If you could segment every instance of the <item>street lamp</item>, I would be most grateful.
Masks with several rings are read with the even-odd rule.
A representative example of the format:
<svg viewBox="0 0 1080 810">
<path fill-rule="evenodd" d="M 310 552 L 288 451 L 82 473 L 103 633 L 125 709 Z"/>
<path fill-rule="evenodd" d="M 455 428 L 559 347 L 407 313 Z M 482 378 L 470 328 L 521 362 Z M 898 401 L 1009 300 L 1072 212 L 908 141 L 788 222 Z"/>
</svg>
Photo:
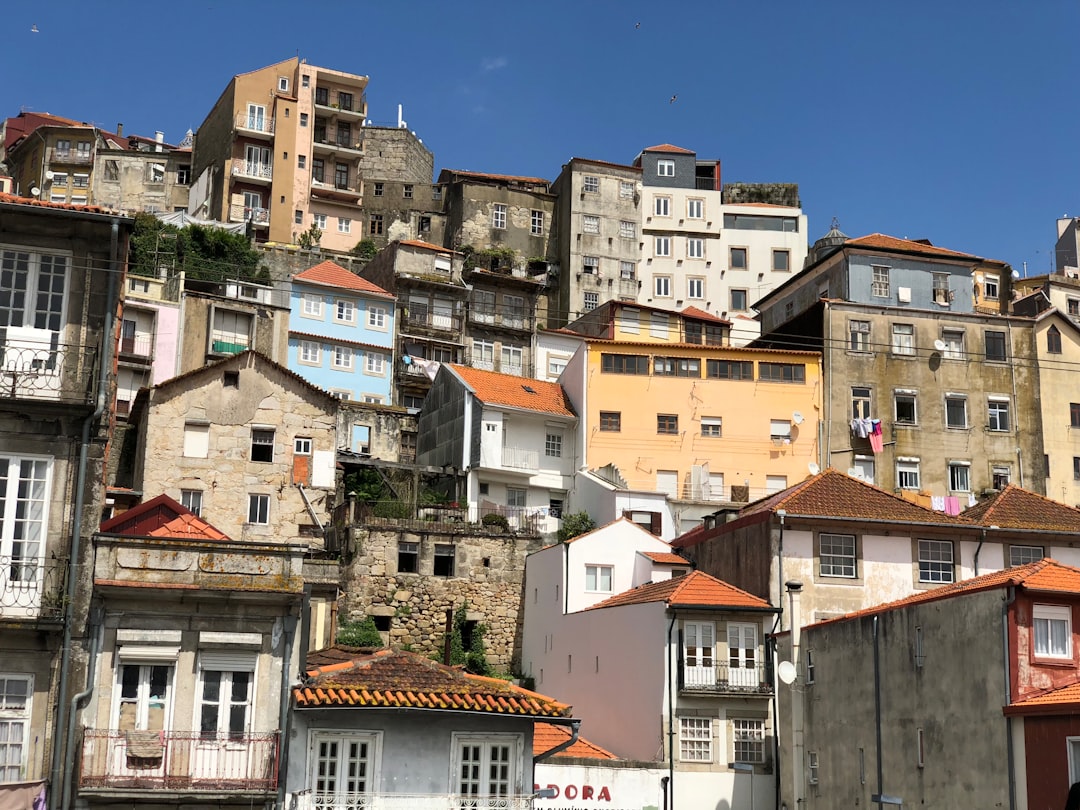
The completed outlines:
<svg viewBox="0 0 1080 810">
<path fill-rule="evenodd" d="M 752 764 L 740 762 L 730 763 L 730 768 L 735 771 L 745 773 L 749 776 L 750 792 L 750 808 L 753 810 L 754 804 L 754 782 L 753 780 L 754 768 Z"/>
</svg>

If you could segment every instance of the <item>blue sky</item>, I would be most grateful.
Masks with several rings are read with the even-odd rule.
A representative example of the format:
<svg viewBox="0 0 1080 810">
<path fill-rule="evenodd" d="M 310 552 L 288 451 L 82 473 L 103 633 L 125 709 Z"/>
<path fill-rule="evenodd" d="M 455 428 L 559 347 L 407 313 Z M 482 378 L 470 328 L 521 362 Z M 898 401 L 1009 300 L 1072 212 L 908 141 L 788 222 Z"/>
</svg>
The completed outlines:
<svg viewBox="0 0 1080 810">
<path fill-rule="evenodd" d="M 1080 46 L 1080 4 L 1072 0 L 971 0 L 708 2 L 659 3 L 634 0 L 373 3 L 337 0 L 258 1 L 204 0 L 164 6 L 105 3 L 98 0 L 49 0 L 6 7 L 0 114 L 40 110 L 148 135 L 160 128 L 173 143 L 200 123 L 232 75 L 299 55 L 316 65 L 369 75 L 369 114 L 374 123 L 393 123 L 400 102 L 409 125 L 433 152 L 439 167 L 555 178 L 572 155 L 628 163 L 644 147 L 668 141 L 723 161 L 724 181 L 798 182 L 812 241 L 836 218 L 851 237 L 878 231 L 1001 259 L 1032 275 L 1050 268 L 1057 216 L 1080 215 Z"/>
</svg>

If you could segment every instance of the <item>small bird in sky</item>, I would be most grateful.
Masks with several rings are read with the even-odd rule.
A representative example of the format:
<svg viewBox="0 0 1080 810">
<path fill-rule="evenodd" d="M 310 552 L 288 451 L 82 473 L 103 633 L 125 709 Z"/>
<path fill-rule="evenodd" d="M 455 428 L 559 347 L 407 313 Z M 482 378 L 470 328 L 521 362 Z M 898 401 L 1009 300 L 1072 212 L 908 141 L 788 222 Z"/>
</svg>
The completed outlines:
<svg viewBox="0 0 1080 810">
<path fill-rule="evenodd" d="M 670 99 L 669 102 L 671 104 L 675 103 L 677 99 L 678 95 L 677 94 L 673 94 Z"/>
<path fill-rule="evenodd" d="M 32 33 L 39 33 L 39 30 L 36 24 L 33 24 L 31 30 Z"/>
<path fill-rule="evenodd" d="M 641 23 L 639 22 L 638 21 L 635 25 L 635 29 L 640 29 Z"/>
</svg>

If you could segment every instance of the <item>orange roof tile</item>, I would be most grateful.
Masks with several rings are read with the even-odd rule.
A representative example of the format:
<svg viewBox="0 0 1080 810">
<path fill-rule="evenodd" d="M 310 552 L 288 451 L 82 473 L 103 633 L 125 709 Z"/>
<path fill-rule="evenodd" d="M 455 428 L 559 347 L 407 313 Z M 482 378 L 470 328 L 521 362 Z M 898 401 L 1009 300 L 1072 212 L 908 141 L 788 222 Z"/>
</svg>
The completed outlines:
<svg viewBox="0 0 1080 810">
<path fill-rule="evenodd" d="M 706 320 L 730 325 L 730 321 L 719 317 L 693 306 L 688 306 L 678 313 L 684 316 L 695 319 Z"/>
<path fill-rule="evenodd" d="M 113 215 L 119 218 L 129 219 L 100 206 L 54 202 L 30 198 L 20 197 L 14 194 L 0 193 L 0 203 L 20 204 L 37 207 L 77 211 L 89 213 Z"/>
<path fill-rule="evenodd" d="M 228 540 L 227 536 L 205 521 L 192 514 L 182 514 L 150 532 L 150 536 L 188 539 L 219 540 Z"/>
<path fill-rule="evenodd" d="M 1009 716 L 1044 714 L 1052 715 L 1065 713 L 1072 714 L 1077 714 L 1080 707 L 1080 683 L 1074 683 L 1013 703 L 1004 708 L 1004 713 Z"/>
<path fill-rule="evenodd" d="M 695 154 L 695 151 L 687 149 L 666 143 L 642 149 L 643 152 L 663 152 L 685 154 Z"/>
<path fill-rule="evenodd" d="M 571 731 L 567 727 L 544 722 L 539 722 L 534 725 L 533 734 L 533 755 L 538 756 L 567 741 L 571 735 Z M 572 757 L 588 759 L 605 759 L 609 760 L 618 759 L 614 754 L 584 739 L 579 736 L 572 746 L 556 754 L 554 758 L 565 757 Z"/>
<path fill-rule="evenodd" d="M 768 602 L 700 571 L 692 571 L 686 575 L 655 583 L 648 583 L 616 595 L 588 608 L 592 610 L 625 605 L 664 602 L 670 607 L 679 608 L 694 607 L 773 610 Z"/>
<path fill-rule="evenodd" d="M 1075 509 L 1009 483 L 1005 489 L 964 512 L 964 516 L 977 521 L 987 527 L 994 525 L 1004 529 L 1032 529 L 1050 532 L 1080 533 L 1080 509 Z"/>
<path fill-rule="evenodd" d="M 391 293 L 333 262 L 328 260 L 292 276 L 295 281 L 299 281 L 355 290 L 379 296 L 393 297 Z"/>
<path fill-rule="evenodd" d="M 398 244 L 430 250 L 436 251 L 443 253 L 457 254 L 458 252 L 451 249 L 421 240 L 400 240 Z"/>
<path fill-rule="evenodd" d="M 676 554 L 668 552 L 640 552 L 651 561 L 660 564 L 689 565 L 689 561 L 682 557 Z"/>
<path fill-rule="evenodd" d="M 570 717 L 571 707 L 552 698 L 524 689 L 504 680 L 473 675 L 410 652 L 390 650 L 380 650 L 369 654 L 359 654 L 351 659 L 310 669 L 303 684 L 293 689 L 294 702 L 299 709 L 331 706 L 365 708 L 414 708 L 463 711 L 530 717 Z"/>
<path fill-rule="evenodd" d="M 979 259 L 976 255 L 945 249 L 921 242 L 898 238 L 878 233 L 874 233 L 855 239 L 849 239 L 844 246 L 860 247 L 937 255 L 968 259 Z"/>
<path fill-rule="evenodd" d="M 498 405 L 571 417 L 576 415 L 565 392 L 560 384 L 472 368 L 460 365 L 448 366 L 468 385 L 482 402 L 491 405 Z"/>
</svg>

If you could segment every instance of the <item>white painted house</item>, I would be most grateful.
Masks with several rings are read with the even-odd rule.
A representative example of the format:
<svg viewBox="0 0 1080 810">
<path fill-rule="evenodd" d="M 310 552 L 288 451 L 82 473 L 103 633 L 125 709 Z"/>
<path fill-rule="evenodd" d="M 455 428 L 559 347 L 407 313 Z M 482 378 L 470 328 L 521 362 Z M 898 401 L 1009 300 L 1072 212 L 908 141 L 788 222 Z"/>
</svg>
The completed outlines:
<svg viewBox="0 0 1080 810">
<path fill-rule="evenodd" d="M 526 563 L 522 668 L 540 690 L 573 702 L 590 739 L 622 758 L 653 763 L 669 772 L 668 805 L 686 808 L 728 806 L 771 808 L 774 804 L 771 707 L 774 687 L 765 663 L 765 635 L 772 629 L 777 611 L 765 601 L 698 571 L 672 552 L 669 545 L 625 518 L 592 532 L 531 554 Z"/>
</svg>

